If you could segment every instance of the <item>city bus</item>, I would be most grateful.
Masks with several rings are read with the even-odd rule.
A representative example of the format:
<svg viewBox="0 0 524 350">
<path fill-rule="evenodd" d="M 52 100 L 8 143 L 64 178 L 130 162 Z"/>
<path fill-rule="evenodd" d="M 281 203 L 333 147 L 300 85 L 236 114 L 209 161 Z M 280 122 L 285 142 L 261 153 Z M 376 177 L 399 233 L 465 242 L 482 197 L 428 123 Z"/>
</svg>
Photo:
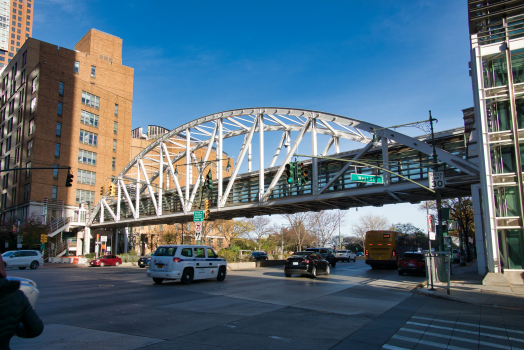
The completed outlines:
<svg viewBox="0 0 524 350">
<path fill-rule="evenodd" d="M 398 260 L 405 251 L 417 250 L 419 246 L 414 235 L 409 235 L 394 231 L 367 231 L 365 239 L 365 263 L 369 265 L 374 269 L 379 268 L 398 268 Z"/>
</svg>

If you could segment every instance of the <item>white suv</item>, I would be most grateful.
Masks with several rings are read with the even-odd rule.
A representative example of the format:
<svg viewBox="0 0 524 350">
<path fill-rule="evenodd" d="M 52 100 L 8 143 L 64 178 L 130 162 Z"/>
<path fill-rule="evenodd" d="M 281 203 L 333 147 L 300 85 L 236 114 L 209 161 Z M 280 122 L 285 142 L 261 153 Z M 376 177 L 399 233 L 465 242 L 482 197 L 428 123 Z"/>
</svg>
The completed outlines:
<svg viewBox="0 0 524 350">
<path fill-rule="evenodd" d="M 2 258 L 5 264 L 5 267 L 17 267 L 20 269 L 24 269 L 29 266 L 32 269 L 36 269 L 44 264 L 42 255 L 40 251 L 32 250 L 18 250 L 16 251 L 9 251 L 2 254 Z"/>
<path fill-rule="evenodd" d="M 337 261 L 345 261 L 350 262 L 352 259 L 354 263 L 356 260 L 356 256 L 352 251 L 348 250 L 336 250 L 336 257 Z"/>
<path fill-rule="evenodd" d="M 225 259 L 219 258 L 210 246 L 194 245 L 162 245 L 157 248 L 154 254 L 152 254 L 147 273 L 147 277 L 151 277 L 155 283 L 159 284 L 166 280 L 179 280 L 184 284 L 189 284 L 194 280 L 216 278 L 219 282 L 225 279 L 227 271 L 227 263 Z"/>
</svg>

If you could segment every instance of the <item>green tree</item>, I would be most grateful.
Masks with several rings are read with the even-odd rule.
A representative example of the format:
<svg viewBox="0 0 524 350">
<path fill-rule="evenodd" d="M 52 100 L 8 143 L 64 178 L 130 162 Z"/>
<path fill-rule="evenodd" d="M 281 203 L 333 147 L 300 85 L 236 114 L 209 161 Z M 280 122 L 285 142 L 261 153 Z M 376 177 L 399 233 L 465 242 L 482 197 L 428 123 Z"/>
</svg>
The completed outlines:
<svg viewBox="0 0 524 350">
<path fill-rule="evenodd" d="M 33 213 L 29 218 L 24 221 L 20 228 L 20 233 L 22 236 L 22 243 L 32 248 L 37 244 L 40 244 L 41 236 L 43 234 L 48 234 L 48 229 L 46 225 L 42 224 L 39 218 Z"/>
</svg>

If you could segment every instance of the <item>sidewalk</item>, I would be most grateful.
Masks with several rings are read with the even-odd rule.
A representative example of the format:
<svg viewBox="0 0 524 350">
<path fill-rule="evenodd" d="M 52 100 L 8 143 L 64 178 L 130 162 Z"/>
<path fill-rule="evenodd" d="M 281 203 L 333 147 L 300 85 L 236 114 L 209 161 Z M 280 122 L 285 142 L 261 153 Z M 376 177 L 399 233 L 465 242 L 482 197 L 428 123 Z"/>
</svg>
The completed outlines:
<svg viewBox="0 0 524 350">
<path fill-rule="evenodd" d="M 453 265 L 453 275 L 451 275 L 450 291 L 450 295 L 447 294 L 447 283 L 434 283 L 434 291 L 429 290 L 426 286 L 418 289 L 418 294 L 461 302 L 471 304 L 500 307 L 518 310 L 524 310 L 524 285 L 512 285 L 508 287 L 486 286 L 482 285 L 483 276 L 478 275 L 476 260 L 467 264 L 467 266 Z"/>
</svg>

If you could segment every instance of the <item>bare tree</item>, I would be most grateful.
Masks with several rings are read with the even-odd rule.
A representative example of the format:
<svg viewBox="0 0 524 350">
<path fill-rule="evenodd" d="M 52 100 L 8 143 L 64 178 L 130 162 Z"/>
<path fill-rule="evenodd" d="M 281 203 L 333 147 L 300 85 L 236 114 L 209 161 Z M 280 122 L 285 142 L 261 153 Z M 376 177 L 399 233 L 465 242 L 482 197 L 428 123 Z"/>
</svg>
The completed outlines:
<svg viewBox="0 0 524 350">
<path fill-rule="evenodd" d="M 356 224 L 354 224 L 352 232 L 357 240 L 357 244 L 363 248 L 365 239 L 366 232 L 370 231 L 381 230 L 387 230 L 390 226 L 386 217 L 370 213 L 360 216 Z"/>
<path fill-rule="evenodd" d="M 305 212 L 301 212 L 303 213 L 287 214 L 281 215 L 289 224 L 288 230 L 293 233 L 294 240 L 297 250 L 301 250 L 305 242 L 310 238 L 310 234 L 306 229 L 306 225 L 308 221 L 309 213 Z"/>
<path fill-rule="evenodd" d="M 345 221 L 345 217 L 349 211 L 322 211 L 309 213 L 308 222 L 310 228 L 313 234 L 315 235 L 318 245 L 323 247 L 330 240 L 333 235 L 337 231 L 339 227 Z M 334 244 L 338 246 L 338 241 Z"/>
<path fill-rule="evenodd" d="M 250 220 L 251 229 L 248 233 L 249 238 L 253 239 L 257 243 L 259 252 L 261 249 L 262 243 L 262 239 L 274 231 L 272 227 L 272 223 L 270 217 L 259 216 Z"/>
</svg>

